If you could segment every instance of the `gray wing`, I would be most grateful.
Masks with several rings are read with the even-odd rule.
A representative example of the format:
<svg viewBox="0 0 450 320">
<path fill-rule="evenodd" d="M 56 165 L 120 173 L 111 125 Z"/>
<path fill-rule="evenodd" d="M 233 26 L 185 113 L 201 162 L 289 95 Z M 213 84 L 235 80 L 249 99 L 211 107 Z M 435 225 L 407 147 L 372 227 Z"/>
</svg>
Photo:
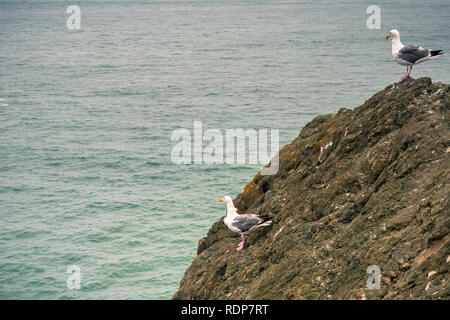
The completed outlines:
<svg viewBox="0 0 450 320">
<path fill-rule="evenodd" d="M 399 50 L 398 54 L 397 52 L 397 57 L 408 62 L 413 63 L 413 64 L 419 60 L 428 56 L 429 54 L 429 50 L 421 47 L 420 46 L 408 45 Z"/>
<path fill-rule="evenodd" d="M 242 214 L 244 215 L 240 215 L 233 219 L 232 226 L 233 226 L 239 229 L 243 232 L 249 231 L 252 228 L 264 222 L 264 220 L 262 217 L 252 214 Z"/>
</svg>

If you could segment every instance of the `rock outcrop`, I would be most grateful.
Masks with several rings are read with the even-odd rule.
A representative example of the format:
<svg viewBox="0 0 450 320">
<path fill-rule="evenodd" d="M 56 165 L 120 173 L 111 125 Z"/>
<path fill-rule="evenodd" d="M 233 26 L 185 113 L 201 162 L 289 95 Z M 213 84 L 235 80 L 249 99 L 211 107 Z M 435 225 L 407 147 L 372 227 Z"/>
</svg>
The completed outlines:
<svg viewBox="0 0 450 320">
<path fill-rule="evenodd" d="M 185 274 L 173 299 L 449 299 L 448 267 L 450 263 L 449 209 L 450 137 L 449 125 L 450 85 L 434 83 L 428 77 L 390 85 L 353 110 L 341 109 L 337 114 L 318 116 L 304 127 L 298 137 L 280 150 L 280 168 L 277 174 L 270 176 L 256 175 L 234 202 L 240 213 L 252 213 L 273 216 L 273 225 L 268 228 L 263 228 L 248 236 L 246 247 L 240 253 L 235 250 L 239 236 L 227 230 L 221 219 L 211 227 L 206 237 L 199 241 L 197 256 Z M 379 266 L 380 276 L 374 275 L 374 281 L 380 280 L 380 289 L 369 289 L 367 268 L 372 265 Z"/>
</svg>

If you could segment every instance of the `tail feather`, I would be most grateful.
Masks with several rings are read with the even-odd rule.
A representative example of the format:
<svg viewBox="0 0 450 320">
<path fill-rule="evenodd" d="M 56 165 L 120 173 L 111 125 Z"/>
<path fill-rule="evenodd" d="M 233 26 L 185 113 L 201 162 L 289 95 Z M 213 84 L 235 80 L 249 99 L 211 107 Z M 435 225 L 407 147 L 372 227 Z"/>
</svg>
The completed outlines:
<svg viewBox="0 0 450 320">
<path fill-rule="evenodd" d="M 258 227 L 266 226 L 270 226 L 272 223 L 271 219 L 270 221 L 267 221 L 263 223 L 258 225 Z"/>
<path fill-rule="evenodd" d="M 272 220 L 270 220 L 274 218 L 273 217 L 263 216 L 260 217 L 263 218 L 264 221 L 263 222 L 259 224 L 254 226 L 247 231 L 249 231 L 257 228 L 262 227 L 270 226 L 272 224 Z"/>
<path fill-rule="evenodd" d="M 431 57 L 436 56 L 444 53 L 443 52 L 442 50 L 432 50 L 434 51 L 430 51 L 430 55 Z"/>
</svg>

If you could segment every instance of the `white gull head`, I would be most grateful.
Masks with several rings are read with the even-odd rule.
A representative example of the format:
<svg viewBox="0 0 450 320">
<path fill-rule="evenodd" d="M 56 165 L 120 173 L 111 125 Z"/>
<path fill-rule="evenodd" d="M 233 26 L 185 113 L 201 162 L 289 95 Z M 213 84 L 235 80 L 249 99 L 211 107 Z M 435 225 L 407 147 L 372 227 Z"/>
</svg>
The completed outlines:
<svg viewBox="0 0 450 320">
<path fill-rule="evenodd" d="M 392 38 L 393 43 L 394 42 L 399 41 L 400 43 L 400 34 L 398 30 L 394 29 L 392 30 L 387 34 L 385 38 L 386 40 L 390 38 Z"/>
<path fill-rule="evenodd" d="M 227 195 L 228 196 L 224 196 L 221 200 L 220 198 L 219 202 L 232 203 L 233 203 L 233 201 L 231 197 Z"/>
<path fill-rule="evenodd" d="M 225 202 L 227 206 L 227 215 L 232 216 L 237 215 L 237 210 L 234 206 L 233 201 L 231 197 L 227 195 L 228 196 L 225 196 L 221 199 L 219 199 L 219 202 Z"/>
</svg>

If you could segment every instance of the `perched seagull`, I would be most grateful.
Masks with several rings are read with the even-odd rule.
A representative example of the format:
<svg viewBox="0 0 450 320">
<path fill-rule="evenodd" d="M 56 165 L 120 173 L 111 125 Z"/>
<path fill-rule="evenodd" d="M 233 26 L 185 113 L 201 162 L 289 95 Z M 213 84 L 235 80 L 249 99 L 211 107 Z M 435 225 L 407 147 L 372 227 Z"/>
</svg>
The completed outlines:
<svg viewBox="0 0 450 320">
<path fill-rule="evenodd" d="M 238 251 L 242 250 L 245 244 L 245 235 L 251 231 L 259 227 L 268 226 L 272 224 L 271 218 L 266 216 L 261 216 L 254 214 L 238 214 L 236 209 L 230 196 L 226 196 L 218 201 L 220 202 L 225 202 L 227 206 L 226 212 L 227 214 L 225 218 L 224 217 L 224 222 L 229 229 L 234 232 L 241 234 L 242 240 L 236 249 Z"/>
<path fill-rule="evenodd" d="M 432 51 L 423 48 L 419 46 L 409 45 L 406 46 L 401 43 L 399 31 L 394 29 L 389 32 L 386 36 L 386 40 L 392 37 L 392 55 L 395 61 L 400 64 L 407 67 L 406 74 L 401 78 L 400 82 L 408 78 L 412 70 L 412 66 L 418 64 L 427 60 L 435 58 L 444 52 L 441 50 L 436 50 Z"/>
</svg>

